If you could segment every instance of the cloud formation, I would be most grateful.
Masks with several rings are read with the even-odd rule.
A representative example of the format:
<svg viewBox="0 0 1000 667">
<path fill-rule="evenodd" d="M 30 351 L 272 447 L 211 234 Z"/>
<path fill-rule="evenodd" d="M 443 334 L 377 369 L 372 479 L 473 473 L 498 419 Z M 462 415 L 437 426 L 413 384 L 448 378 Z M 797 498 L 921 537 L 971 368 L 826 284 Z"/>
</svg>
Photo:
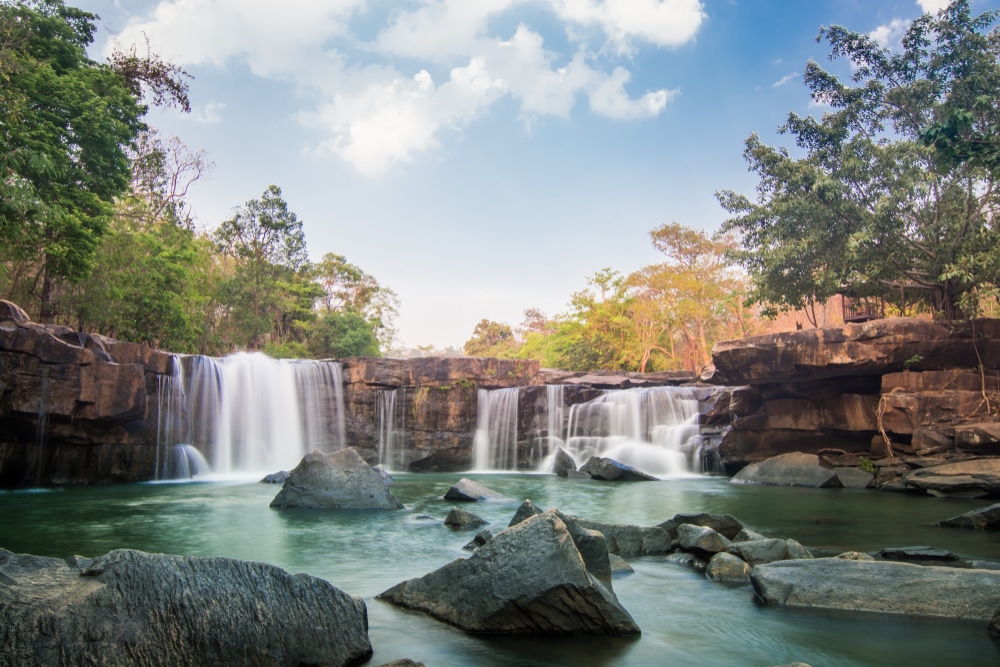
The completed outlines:
<svg viewBox="0 0 1000 667">
<path fill-rule="evenodd" d="M 917 3 L 920 7 L 923 13 L 930 13 L 936 15 L 941 10 L 945 8 L 949 5 L 951 0 L 917 0 Z"/>
<path fill-rule="evenodd" d="M 310 105 L 296 116 L 300 122 L 315 129 L 322 137 L 310 150 L 336 156 L 371 178 L 440 146 L 445 131 L 464 129 L 505 96 L 515 99 L 527 128 L 540 116 L 569 117 L 581 97 L 587 98 L 591 112 L 608 118 L 629 120 L 656 117 L 680 91 L 664 88 L 630 93 L 629 57 L 642 48 L 678 48 L 694 39 L 705 17 L 700 0 L 411 0 L 400 9 L 380 10 L 364 0 L 286 0 L 277 8 L 271 0 L 161 0 L 146 17 L 130 22 L 116 39 L 123 46 L 148 39 L 157 53 L 184 66 L 245 67 L 260 78 L 293 83 Z M 541 16 L 550 28 L 554 19 L 563 29 L 566 40 L 542 38 L 541 27 L 529 24 Z M 216 121 L 220 107 L 206 108 L 205 121 Z"/>
</svg>

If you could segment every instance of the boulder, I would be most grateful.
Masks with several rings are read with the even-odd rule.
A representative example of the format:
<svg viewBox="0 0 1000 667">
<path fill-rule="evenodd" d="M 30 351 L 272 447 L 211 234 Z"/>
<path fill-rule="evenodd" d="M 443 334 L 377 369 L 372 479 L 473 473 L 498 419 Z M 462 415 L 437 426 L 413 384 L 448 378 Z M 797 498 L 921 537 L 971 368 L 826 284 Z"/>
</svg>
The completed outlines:
<svg viewBox="0 0 1000 667">
<path fill-rule="evenodd" d="M 706 559 L 711 559 L 715 554 L 726 551 L 730 544 L 729 540 L 710 528 L 685 524 L 681 524 L 677 529 L 680 548 Z"/>
<path fill-rule="evenodd" d="M 289 476 L 289 471 L 279 471 L 279 472 L 267 474 L 264 478 L 260 479 L 261 483 L 274 484 L 279 484 L 283 485 Z"/>
<path fill-rule="evenodd" d="M 814 488 L 826 488 L 842 486 L 836 470 L 824 465 L 817 455 L 797 452 L 790 452 L 760 462 L 752 463 L 738 472 L 729 482 L 736 484 L 757 484 L 781 486 L 794 486 Z"/>
<path fill-rule="evenodd" d="M 472 550 L 477 549 L 485 544 L 493 538 L 492 533 L 487 529 L 485 529 L 476 534 L 472 541 L 463 546 L 463 549 L 468 550 Z"/>
<path fill-rule="evenodd" d="M 508 526 L 509 527 L 516 525 L 525 519 L 531 516 L 537 515 L 543 512 L 533 504 L 530 499 L 526 499 L 517 509 Z"/>
<path fill-rule="evenodd" d="M 472 513 L 466 511 L 456 506 L 451 509 L 444 520 L 444 525 L 454 528 L 461 529 L 470 529 L 479 527 L 488 524 L 486 520 Z"/>
<path fill-rule="evenodd" d="M 1000 572 L 884 561 L 857 561 L 839 558 L 784 561 L 756 566 L 751 575 L 751 581 L 758 597 L 769 605 L 832 609 L 968 619 L 987 620 L 993 614 L 1000 596 Z"/>
<path fill-rule="evenodd" d="M 997 607 L 997 610 L 993 613 L 988 626 L 988 632 L 993 638 L 1000 639 L 1000 607 Z"/>
<path fill-rule="evenodd" d="M 983 497 L 1000 497 L 1000 459 L 975 459 L 954 463 L 947 463 L 911 471 L 903 475 L 902 482 L 906 487 L 926 492 L 932 495 L 976 498 Z"/>
<path fill-rule="evenodd" d="M 269 505 L 275 508 L 346 509 L 375 509 L 386 510 L 403 509 L 403 505 L 389 492 L 380 475 L 369 466 L 352 447 L 329 454 L 317 450 L 306 455 L 290 473 L 282 488 Z"/>
<path fill-rule="evenodd" d="M 766 536 L 757 532 L 747 528 L 742 528 L 732 540 L 734 542 L 745 542 L 755 540 L 769 539 Z"/>
<path fill-rule="evenodd" d="M 729 553 L 737 556 L 753 566 L 787 559 L 789 558 L 787 541 L 770 537 L 769 539 L 753 540 L 742 542 L 734 542 L 729 547 Z"/>
<path fill-rule="evenodd" d="M 715 581 L 731 583 L 749 583 L 750 579 L 751 567 L 747 562 L 737 556 L 724 552 L 720 552 L 711 557 L 705 570 L 706 577 Z"/>
<path fill-rule="evenodd" d="M 451 486 L 444 496 L 445 500 L 468 502 L 484 501 L 489 500 L 506 500 L 505 496 L 486 487 L 472 480 L 465 478 L 461 478 L 458 482 Z"/>
<path fill-rule="evenodd" d="M 562 446 L 557 446 L 555 452 L 552 466 L 550 472 L 554 473 L 562 477 L 567 477 L 569 471 L 575 471 L 577 468 L 577 464 L 573 457 Z"/>
<path fill-rule="evenodd" d="M 728 514 L 698 513 L 679 513 L 672 518 L 660 524 L 659 527 L 665 530 L 673 538 L 677 538 L 679 525 L 687 524 L 711 528 L 728 539 L 734 539 L 745 526 L 736 518 Z"/>
<path fill-rule="evenodd" d="M 865 489 L 872 485 L 875 478 L 873 474 L 865 471 L 859 468 L 849 467 L 836 468 L 836 475 L 840 483 L 844 488 L 851 489 Z"/>
<path fill-rule="evenodd" d="M 932 560 L 951 561 L 958 560 L 958 556 L 953 553 L 943 549 L 939 549 L 926 546 L 909 546 L 911 547 L 891 548 L 882 549 L 879 554 L 882 558 L 904 560 Z"/>
<path fill-rule="evenodd" d="M 75 558 L 67 560 L 15 554 L 0 549 L 0 637 L 0 664 L 75 665 L 118 665 L 215 664 L 282 665 L 302 664 L 355 665 L 371 656 L 365 605 L 361 598 L 348 595 L 323 580 L 303 574 L 292 575 L 277 567 L 225 558 L 197 558 L 117 550 L 96 559 Z"/>
<path fill-rule="evenodd" d="M 616 578 L 634 573 L 634 570 L 625 559 L 618 555 L 609 553 L 609 564 L 611 571 L 612 578 Z"/>
<path fill-rule="evenodd" d="M 986 422 L 984 423 L 969 423 L 956 425 L 954 429 L 954 437 L 956 445 L 965 449 L 973 450 L 987 454 L 1000 454 L 1000 423 L 994 422 Z"/>
<path fill-rule="evenodd" d="M 656 481 L 657 478 L 612 459 L 602 457 L 592 456 L 584 465 L 580 467 L 579 471 L 587 474 L 593 479 L 601 481 L 619 481 L 623 482 L 640 481 Z"/>
<path fill-rule="evenodd" d="M 786 547 L 786 559 L 810 559 L 814 558 L 813 554 L 796 540 L 792 539 L 785 539 Z"/>
<path fill-rule="evenodd" d="M 583 519 L 570 515 L 560 515 L 572 531 L 583 529 L 595 531 L 603 536 L 608 552 L 622 556 L 652 555 L 667 553 L 673 548 L 673 541 L 667 531 L 658 526 L 644 527 L 625 524 L 611 524 Z"/>
<path fill-rule="evenodd" d="M 1000 502 L 989 506 L 970 511 L 960 515 L 938 522 L 937 525 L 943 527 L 965 528 L 993 530 L 1000 530 Z"/>
<path fill-rule="evenodd" d="M 378 598 L 403 607 L 421 611 L 470 633 L 627 636 L 640 634 L 640 629 L 618 601 L 610 584 L 610 569 L 606 549 L 602 551 L 603 539 L 590 535 L 583 546 L 554 509 L 531 517 L 501 532 L 466 559 L 456 560 L 422 577 L 405 581 L 380 594 Z"/>
</svg>

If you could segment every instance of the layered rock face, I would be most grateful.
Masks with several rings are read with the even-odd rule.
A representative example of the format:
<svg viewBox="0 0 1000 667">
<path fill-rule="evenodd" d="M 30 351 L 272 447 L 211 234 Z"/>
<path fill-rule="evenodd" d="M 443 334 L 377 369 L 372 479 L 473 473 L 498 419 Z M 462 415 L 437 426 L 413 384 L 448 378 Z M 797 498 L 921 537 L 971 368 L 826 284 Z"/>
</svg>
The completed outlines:
<svg viewBox="0 0 1000 667">
<path fill-rule="evenodd" d="M 8 302 L 0 302 L 0 487 L 116 481 L 122 482 L 152 479 L 156 464 L 157 398 L 162 381 L 171 374 L 172 356 L 139 344 L 119 342 L 96 335 L 79 333 L 67 327 L 31 323 L 23 310 Z"/>
<path fill-rule="evenodd" d="M 794 451 L 823 455 L 832 463 L 857 463 L 857 453 L 881 459 L 887 452 L 882 432 L 889 438 L 895 454 L 948 457 L 1000 454 L 1000 430 L 997 426 L 1000 389 L 1000 320 L 979 320 L 959 328 L 912 318 L 891 318 L 833 328 L 789 332 L 720 343 L 713 352 L 713 364 L 702 377 L 711 383 L 739 386 L 731 391 L 732 430 L 724 437 L 719 453 L 730 474 L 749 463 Z"/>
</svg>

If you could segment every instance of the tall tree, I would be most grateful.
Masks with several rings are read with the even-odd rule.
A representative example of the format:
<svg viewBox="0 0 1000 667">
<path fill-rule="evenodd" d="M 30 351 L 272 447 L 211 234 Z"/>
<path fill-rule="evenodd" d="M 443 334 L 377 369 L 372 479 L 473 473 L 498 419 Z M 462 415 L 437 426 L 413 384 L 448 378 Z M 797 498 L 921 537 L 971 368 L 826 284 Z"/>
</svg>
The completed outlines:
<svg viewBox="0 0 1000 667">
<path fill-rule="evenodd" d="M 996 108 L 1000 77 L 1000 41 L 996 33 L 984 34 L 997 18 L 996 10 L 973 17 L 967 0 L 956 0 L 937 16 L 925 15 L 909 24 L 898 50 L 879 45 L 872 37 L 837 26 L 821 29 L 819 38 L 829 41 L 832 58 L 848 58 L 855 67 L 851 86 L 813 62 L 806 66 L 805 82 L 814 100 L 833 109 L 820 119 L 791 114 L 779 131 L 790 134 L 806 157 L 794 158 L 787 149 L 767 146 L 754 134 L 747 141 L 744 156 L 760 178 L 757 201 L 727 190 L 717 194 L 724 208 L 733 215 L 723 228 L 739 233 L 744 248 L 732 254 L 747 270 L 755 282 L 752 297 L 772 311 L 804 307 L 840 292 L 862 297 L 875 297 L 903 308 L 906 301 L 918 300 L 949 320 L 963 314 L 962 300 L 997 277 L 975 271 L 974 259 L 997 248 L 996 209 L 999 200 L 993 174 L 974 160 L 938 160 L 922 139 L 933 122 L 948 118 L 955 106 L 987 96 Z"/>
</svg>

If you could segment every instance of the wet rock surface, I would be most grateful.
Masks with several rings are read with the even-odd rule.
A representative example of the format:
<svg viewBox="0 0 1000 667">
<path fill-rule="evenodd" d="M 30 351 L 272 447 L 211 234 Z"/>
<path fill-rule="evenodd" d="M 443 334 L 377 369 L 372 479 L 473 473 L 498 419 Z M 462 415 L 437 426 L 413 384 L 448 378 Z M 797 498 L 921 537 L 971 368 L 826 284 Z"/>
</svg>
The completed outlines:
<svg viewBox="0 0 1000 667">
<path fill-rule="evenodd" d="M 390 510 L 403 509 L 403 505 L 389 491 L 379 473 L 370 467 L 352 447 L 329 454 L 318 451 L 311 452 L 291 471 L 282 488 L 269 505 L 274 508 L 319 509 L 369 509 Z"/>
<path fill-rule="evenodd" d="M 620 482 L 643 481 L 656 481 L 657 478 L 632 467 L 609 458 L 593 456 L 579 468 L 579 472 L 586 473 L 593 479 L 601 481 L 616 481 Z"/>
<path fill-rule="evenodd" d="M 462 478 L 448 489 L 444 496 L 445 500 L 466 502 L 507 500 L 507 498 L 501 494 L 488 488 L 477 482 L 466 478 Z"/>
<path fill-rule="evenodd" d="M 371 656 L 365 603 L 323 580 L 303 574 L 292 575 L 276 567 L 225 558 L 193 558 L 118 549 L 96 559 L 75 558 L 67 560 L 15 554 L 0 549 L 0 664 L 19 665 L 93 664 L 106 665 L 206 665 L 210 664 L 285 665 L 300 664 L 355 665 Z"/>
<path fill-rule="evenodd" d="M 978 529 L 981 530 L 1000 530 L 1000 502 L 986 507 L 970 511 L 958 516 L 941 521 L 936 525 L 944 527 Z"/>
</svg>

